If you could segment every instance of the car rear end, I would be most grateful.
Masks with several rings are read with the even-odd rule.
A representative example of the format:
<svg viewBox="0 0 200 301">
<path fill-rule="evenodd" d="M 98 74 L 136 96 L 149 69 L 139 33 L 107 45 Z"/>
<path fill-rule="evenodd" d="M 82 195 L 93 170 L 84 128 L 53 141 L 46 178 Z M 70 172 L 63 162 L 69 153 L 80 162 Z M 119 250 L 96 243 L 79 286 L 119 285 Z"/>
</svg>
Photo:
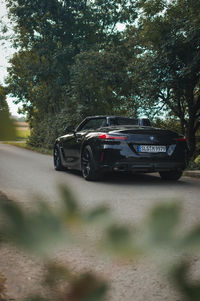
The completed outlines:
<svg viewBox="0 0 200 301">
<path fill-rule="evenodd" d="M 159 172 L 176 170 L 177 171 L 183 171 L 186 167 L 188 159 L 188 151 L 187 142 L 185 137 L 174 132 L 160 129 L 150 128 L 142 128 L 140 127 L 131 129 L 127 127 L 126 129 L 111 129 L 106 133 L 98 133 L 99 147 L 98 157 L 96 160 L 99 168 L 103 170 L 128 171 L 147 172 Z"/>
</svg>

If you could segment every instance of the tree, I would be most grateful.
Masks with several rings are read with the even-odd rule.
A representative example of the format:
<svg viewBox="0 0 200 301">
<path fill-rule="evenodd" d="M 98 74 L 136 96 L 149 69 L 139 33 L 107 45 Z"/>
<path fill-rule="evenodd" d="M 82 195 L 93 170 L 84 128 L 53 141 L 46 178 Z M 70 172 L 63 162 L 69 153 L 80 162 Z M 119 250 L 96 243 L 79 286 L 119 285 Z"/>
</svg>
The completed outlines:
<svg viewBox="0 0 200 301">
<path fill-rule="evenodd" d="M 37 137 L 41 131 L 40 143 L 46 143 L 50 146 L 56 135 L 62 130 L 64 123 L 80 121 L 86 114 L 119 113 L 134 115 L 144 113 L 150 117 L 165 115 L 180 120 L 182 132 L 187 135 L 192 156 L 197 154 L 195 136 L 200 127 L 200 25 L 200 17 L 198 13 L 200 7 L 200 3 L 193 0 L 175 0 L 171 2 L 166 0 L 138 0 L 134 2 L 126 0 L 108 1 L 102 0 L 88 1 L 82 0 L 68 1 L 50 0 L 38 1 L 6 0 L 10 11 L 10 17 L 15 23 L 15 36 L 14 43 L 18 51 L 12 59 L 8 79 L 9 92 L 21 101 L 33 128 L 32 136 Z M 128 25 L 125 33 L 119 33 L 117 29 L 118 22 Z M 139 19 L 134 24 L 137 14 Z"/>
<path fill-rule="evenodd" d="M 103 51 L 107 43 L 118 38 L 117 31 L 117 22 L 131 22 L 135 17 L 133 4 L 126 0 L 113 0 L 108 3 L 102 0 L 91 1 L 79 0 L 61 1 L 55 0 L 33 1 L 29 0 L 25 2 L 20 0 L 11 1 L 7 0 L 11 18 L 15 25 L 15 37 L 13 42 L 18 51 L 11 60 L 11 64 L 7 81 L 9 88 L 9 92 L 17 98 L 17 102 L 22 101 L 23 105 L 24 111 L 28 113 L 28 118 L 33 128 L 32 135 L 35 129 L 37 133 L 41 131 L 40 125 L 43 120 L 44 134 L 41 138 L 41 144 L 45 139 L 53 141 L 58 131 L 48 138 L 48 132 L 49 124 L 54 125 L 55 117 L 61 121 L 58 127 L 62 128 L 64 116 L 69 115 L 68 109 L 71 99 L 71 71 L 77 55 L 90 50 L 99 51 Z"/>
<path fill-rule="evenodd" d="M 75 63 L 72 68 L 71 77 L 71 109 L 76 112 L 77 116 L 76 121 L 80 120 L 89 115 L 118 114 L 120 113 L 127 114 L 126 102 L 127 94 L 128 79 L 126 69 L 126 64 L 125 57 L 113 48 L 99 52 L 97 51 L 90 51 L 81 53 L 75 57 Z"/>
<path fill-rule="evenodd" d="M 2 86 L 0 86 L 0 112 L 4 112 L 7 111 L 5 112 L 9 111 L 8 105 L 6 101 L 6 92 L 4 87 Z"/>
<path fill-rule="evenodd" d="M 13 122 L 10 118 L 9 110 L 8 105 L 6 101 L 6 89 L 2 86 L 0 86 L 0 140 L 11 140 L 15 138 L 15 131 L 14 127 Z"/>
<path fill-rule="evenodd" d="M 143 93 L 141 94 L 147 102 L 155 100 L 156 105 L 161 104 L 168 109 L 170 114 L 178 118 L 181 123 L 182 130 L 188 137 L 190 147 L 191 157 L 195 152 L 195 145 L 196 147 L 195 135 L 200 127 L 200 27 L 200 14 L 196 13 L 200 10 L 200 3 L 196 1 L 178 0 L 172 2 L 156 0 L 151 2 L 142 0 L 137 2 L 138 7 L 142 10 L 139 20 L 139 25 L 141 44 L 144 50 L 142 58 L 144 66 L 140 69 L 143 79 Z"/>
</svg>

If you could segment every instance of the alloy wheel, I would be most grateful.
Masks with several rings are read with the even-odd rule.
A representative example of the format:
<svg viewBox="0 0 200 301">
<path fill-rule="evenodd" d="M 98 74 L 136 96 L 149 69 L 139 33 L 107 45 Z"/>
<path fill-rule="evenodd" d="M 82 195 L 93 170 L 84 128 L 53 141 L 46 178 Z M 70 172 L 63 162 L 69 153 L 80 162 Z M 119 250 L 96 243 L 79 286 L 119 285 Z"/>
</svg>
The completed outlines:
<svg viewBox="0 0 200 301">
<path fill-rule="evenodd" d="M 87 178 L 89 176 L 91 168 L 91 159 L 90 154 L 87 148 L 85 148 L 82 155 L 82 161 L 81 163 L 82 167 L 82 171 L 84 178 Z"/>
</svg>

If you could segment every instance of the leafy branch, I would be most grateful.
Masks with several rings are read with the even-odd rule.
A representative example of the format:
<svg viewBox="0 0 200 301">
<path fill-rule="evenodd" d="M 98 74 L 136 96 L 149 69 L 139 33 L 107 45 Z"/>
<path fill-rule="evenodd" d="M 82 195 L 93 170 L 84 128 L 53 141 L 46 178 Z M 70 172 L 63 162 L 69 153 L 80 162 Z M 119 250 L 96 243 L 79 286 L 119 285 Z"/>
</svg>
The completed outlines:
<svg viewBox="0 0 200 301">
<path fill-rule="evenodd" d="M 200 248 L 200 225 L 196 225 L 195 227 L 184 232 L 181 231 L 181 210 L 179 204 L 172 202 L 158 205 L 152 209 L 141 225 L 137 226 L 122 224 L 118 222 L 107 207 L 101 206 L 85 211 L 69 191 L 68 189 L 60 187 L 62 197 L 61 202 L 55 206 L 51 207 L 43 201 L 37 201 L 33 209 L 27 211 L 20 205 L 12 201 L 4 200 L 0 202 L 0 210 L 3 217 L 0 230 L 1 243 L 6 241 L 8 243 L 23 247 L 27 252 L 31 252 L 46 260 L 46 272 L 45 282 L 49 287 L 54 288 L 54 300 L 66 300 L 75 301 L 86 300 L 94 301 L 107 300 L 106 294 L 109 286 L 107 282 L 92 272 L 80 274 L 71 272 L 69 267 L 65 268 L 53 262 L 53 255 L 60 247 L 67 246 L 68 248 L 75 246 L 88 250 L 88 252 L 100 256 L 110 254 L 112 258 L 117 258 L 121 261 L 138 257 L 148 256 L 157 263 L 157 265 L 167 270 L 169 277 L 175 283 L 178 290 L 184 293 L 186 300 L 196 301 L 200 296 L 200 283 L 194 283 L 187 276 L 190 265 L 189 259 L 194 255 L 198 256 Z M 61 291 L 58 283 L 64 283 L 65 289 Z M 35 297 L 27 300 L 44 300 L 39 297 Z"/>
</svg>

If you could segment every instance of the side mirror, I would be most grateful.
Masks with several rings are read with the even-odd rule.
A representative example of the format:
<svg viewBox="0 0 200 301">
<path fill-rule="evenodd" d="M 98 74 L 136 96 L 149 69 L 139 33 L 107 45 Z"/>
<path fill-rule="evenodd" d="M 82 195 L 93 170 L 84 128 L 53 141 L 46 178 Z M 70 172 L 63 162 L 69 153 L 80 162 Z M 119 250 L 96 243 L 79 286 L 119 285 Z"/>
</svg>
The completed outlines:
<svg viewBox="0 0 200 301">
<path fill-rule="evenodd" d="M 65 128 L 64 130 L 65 134 L 72 133 L 74 132 L 74 127 L 70 125 L 66 127 Z"/>
</svg>

